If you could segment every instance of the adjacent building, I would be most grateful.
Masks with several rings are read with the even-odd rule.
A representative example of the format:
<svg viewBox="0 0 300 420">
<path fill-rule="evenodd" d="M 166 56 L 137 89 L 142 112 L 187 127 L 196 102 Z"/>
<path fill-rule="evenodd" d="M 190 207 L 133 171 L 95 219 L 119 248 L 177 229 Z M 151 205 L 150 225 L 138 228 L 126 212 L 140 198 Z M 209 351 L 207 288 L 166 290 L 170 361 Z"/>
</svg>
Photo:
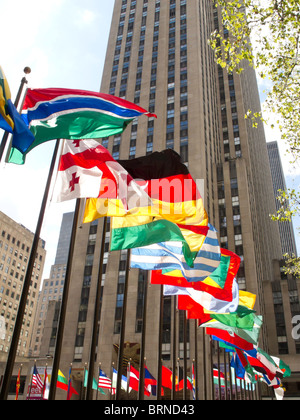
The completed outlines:
<svg viewBox="0 0 300 420">
<path fill-rule="evenodd" d="M 275 198 L 279 197 L 279 190 L 284 191 L 287 189 L 278 145 L 279 144 L 275 141 L 267 143 L 268 152 L 272 177 L 274 193 Z M 293 223 L 288 221 L 284 222 L 279 222 L 279 228 L 282 251 L 282 255 L 288 254 L 289 255 L 297 255 L 297 252 L 295 238 L 293 227 Z M 277 212 L 281 206 L 280 202 L 276 199 L 275 202 Z"/>
<path fill-rule="evenodd" d="M 0 345 L 0 352 L 8 353 L 13 333 L 25 276 L 30 255 L 34 234 L 26 228 L 15 221 L 0 211 L 0 322 L 1 326 Z M 42 277 L 46 254 L 45 246 L 45 242 L 40 238 L 30 286 L 25 314 L 19 342 L 18 356 L 23 357 L 28 357 L 30 353 L 30 344 L 33 331 L 39 293 Z"/>
<path fill-rule="evenodd" d="M 70 240 L 74 214 L 73 212 L 63 214 L 55 261 L 55 264 L 51 266 L 50 275 L 49 279 L 44 279 L 39 296 L 37 311 L 31 345 L 31 353 L 32 357 L 39 357 L 41 354 L 41 344 L 44 338 L 44 333 L 45 321 L 48 315 L 49 304 L 53 301 L 57 302 L 61 301 L 64 285 Z"/>
</svg>

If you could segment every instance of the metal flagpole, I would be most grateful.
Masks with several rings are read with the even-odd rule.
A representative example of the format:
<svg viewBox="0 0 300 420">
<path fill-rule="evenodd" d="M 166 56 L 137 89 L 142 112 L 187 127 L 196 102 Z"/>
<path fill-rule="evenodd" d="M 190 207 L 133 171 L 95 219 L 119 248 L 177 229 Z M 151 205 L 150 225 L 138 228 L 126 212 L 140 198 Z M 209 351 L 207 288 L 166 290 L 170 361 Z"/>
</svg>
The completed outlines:
<svg viewBox="0 0 300 420">
<path fill-rule="evenodd" d="M 222 393 L 221 382 L 221 378 L 220 361 L 220 348 L 219 341 L 217 341 L 217 349 L 218 365 L 218 377 L 219 393 L 219 399 L 221 402 L 222 398 Z"/>
<path fill-rule="evenodd" d="M 97 286 L 95 302 L 94 317 L 93 325 L 92 340 L 90 352 L 90 356 L 88 378 L 86 400 L 93 400 L 93 382 L 95 362 L 95 357 L 98 338 L 99 324 L 101 313 L 101 307 L 100 303 L 101 295 L 101 289 L 103 269 L 103 265 L 105 246 L 105 241 L 107 225 L 107 217 L 105 217 L 103 223 L 103 227 L 101 248 Z"/>
<path fill-rule="evenodd" d="M 77 226 L 79 218 L 80 208 L 80 204 L 81 200 L 77 198 L 75 212 L 73 222 L 71 238 L 68 259 L 66 271 L 65 282 L 64 286 L 58 327 L 57 334 L 55 352 L 53 362 L 53 366 L 50 389 L 49 394 L 49 400 L 55 400 L 56 393 L 56 389 L 58 374 L 60 360 L 62 349 L 63 337 L 65 324 L 66 314 L 69 292 L 69 288 L 71 279 L 71 275 L 72 263 L 75 245 Z"/>
<path fill-rule="evenodd" d="M 174 401 L 176 398 L 176 378 L 177 356 L 176 352 L 177 346 L 177 297 L 175 294 L 173 297 L 173 350 L 172 348 L 173 354 L 173 364 L 172 371 L 173 369 L 172 384 L 172 400 Z"/>
<path fill-rule="evenodd" d="M 210 338 L 210 356 L 211 368 L 211 372 L 212 390 L 212 400 L 215 401 L 215 390 L 214 377 L 214 373 L 213 368 L 214 370 L 213 357 L 213 341 L 211 335 Z"/>
<path fill-rule="evenodd" d="M 118 368 L 117 381 L 116 396 L 116 400 L 120 400 L 121 394 L 121 384 L 122 380 L 123 362 L 124 348 L 125 338 L 126 317 L 127 309 L 127 303 L 128 291 L 129 281 L 130 261 L 131 251 L 129 248 L 127 251 L 126 272 L 125 279 L 124 296 L 122 312 L 121 330 L 120 335 L 120 339 L 118 359 Z"/>
<path fill-rule="evenodd" d="M 226 354 L 226 350 L 224 347 L 223 351 L 224 349 L 224 368 L 225 384 L 225 400 L 229 399 L 228 398 L 228 394 L 227 390 L 228 392 L 227 379 L 227 367 Z"/>
<path fill-rule="evenodd" d="M 147 277 L 144 286 L 144 298 L 143 303 L 144 307 L 143 316 L 143 325 L 141 341 L 140 358 L 140 364 L 139 381 L 139 385 L 138 400 L 144 400 L 144 393 L 145 371 L 145 349 L 146 327 L 147 310 L 148 294 L 148 274 L 147 272 Z"/>
<path fill-rule="evenodd" d="M 228 353 L 228 358 L 227 356 L 228 361 L 229 371 L 230 387 L 230 395 L 229 399 L 232 400 L 233 400 L 233 382 L 232 377 L 231 360 L 231 353 Z"/>
<path fill-rule="evenodd" d="M 23 319 L 26 308 L 31 279 L 34 266 L 36 259 L 36 255 L 40 237 L 41 230 L 44 218 L 52 178 L 54 170 L 59 147 L 59 140 L 57 140 L 55 147 L 49 172 L 39 216 L 35 233 L 28 265 L 22 292 L 17 316 L 13 335 L 9 352 L 5 371 L 3 379 L 3 383 L 0 395 L 0 400 L 7 400 L 15 359 L 17 354 L 19 339 L 23 323 Z"/>
<path fill-rule="evenodd" d="M 157 385 L 157 400 L 161 400 L 162 394 L 161 396 L 162 380 L 162 351 L 163 331 L 163 324 L 164 304 L 164 300 L 163 285 L 161 285 L 160 298 L 160 312 L 159 329 L 159 333 L 158 354 L 158 364 Z"/>
<path fill-rule="evenodd" d="M 34 369 L 36 368 L 36 361 L 35 359 L 33 370 L 31 377 L 31 381 L 29 391 L 28 399 L 30 402 L 32 388 L 33 382 Z"/>
<path fill-rule="evenodd" d="M 187 400 L 187 322 L 188 324 L 187 317 L 187 313 L 186 311 L 182 311 L 184 312 L 184 323 L 183 327 L 184 337 L 184 365 L 183 374 L 184 376 L 183 381 L 184 387 L 183 396 L 184 400 Z"/>
<path fill-rule="evenodd" d="M 29 83 L 28 82 L 25 76 L 24 76 L 21 81 L 19 88 L 14 104 L 15 107 L 17 108 L 19 104 L 23 89 L 25 84 Z M 5 148 L 7 143 L 8 137 L 10 133 L 9 133 L 6 131 L 3 136 L 2 141 L 0 145 L 0 162 L 1 162 Z M 29 67 L 25 67 L 24 70 L 23 70 L 26 75 L 31 73 L 31 69 Z"/>
<path fill-rule="evenodd" d="M 111 379 L 111 387 L 110 391 L 111 395 L 110 396 L 110 400 L 114 400 L 116 398 L 114 397 L 113 396 L 113 386 L 114 370 L 114 362 L 112 362 L 111 371 L 112 376 Z"/>
<path fill-rule="evenodd" d="M 205 329 L 203 327 L 203 372 L 204 392 L 204 400 L 207 401 L 207 376 L 206 357 L 206 343 L 205 339 L 206 339 Z M 198 399 L 198 354 L 196 354 L 196 372 L 197 372 L 195 376 L 196 376 L 196 385 L 197 383 L 196 392 L 196 399 Z M 197 340 L 197 330 L 198 332 L 197 324 L 197 320 L 195 320 L 196 338 Z"/>
<path fill-rule="evenodd" d="M 100 362 L 99 364 L 98 371 L 97 384 L 97 388 L 96 401 L 98 401 L 99 385 L 99 381 L 101 366 L 102 366 Z"/>
<path fill-rule="evenodd" d="M 129 389 L 130 379 L 131 367 L 132 359 L 130 358 L 129 360 L 127 370 L 128 368 L 127 377 L 127 398 L 129 401 L 129 392 L 130 394 Z"/>
</svg>

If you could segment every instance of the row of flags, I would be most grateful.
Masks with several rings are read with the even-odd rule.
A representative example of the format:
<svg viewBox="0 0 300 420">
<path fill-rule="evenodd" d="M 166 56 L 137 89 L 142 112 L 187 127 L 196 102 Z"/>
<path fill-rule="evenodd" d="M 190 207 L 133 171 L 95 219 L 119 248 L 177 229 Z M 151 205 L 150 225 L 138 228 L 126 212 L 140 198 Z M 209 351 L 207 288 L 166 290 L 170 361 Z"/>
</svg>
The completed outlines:
<svg viewBox="0 0 300 420">
<path fill-rule="evenodd" d="M 49 376 L 46 367 L 42 376 L 39 373 L 36 364 L 34 364 L 28 395 L 29 401 L 34 390 L 34 395 L 39 395 L 40 399 L 47 400 L 49 391 Z M 112 372 L 112 379 L 108 377 L 100 367 L 99 372 L 98 381 L 93 377 L 93 389 L 104 395 L 107 390 L 114 396 L 116 393 L 117 380 L 118 372 L 113 367 Z M 140 372 L 130 363 L 128 369 L 127 376 L 122 375 L 121 387 L 124 391 L 129 393 L 133 391 L 139 392 Z M 57 382 L 57 388 L 67 392 L 66 400 L 71 400 L 73 395 L 79 395 L 72 385 L 72 367 L 70 367 L 68 380 L 64 375 L 60 369 Z M 145 365 L 144 380 L 144 395 L 149 397 L 150 395 L 156 396 L 157 388 L 157 381 Z M 172 390 L 172 370 L 162 366 L 162 387 L 167 388 Z M 189 390 L 195 392 L 195 373 L 193 364 L 192 378 L 187 377 L 187 386 Z M 179 380 L 178 376 L 176 376 L 176 392 L 181 391 L 184 386 L 184 379 Z M 86 389 L 88 381 L 88 370 L 84 367 L 84 380 L 83 385 Z M 19 386 L 17 382 L 16 398 L 18 400 Z M 162 396 L 164 393 L 162 388 Z"/>
<path fill-rule="evenodd" d="M 258 367 L 264 370 L 264 379 L 272 386 L 274 380 L 280 380 L 291 371 L 286 367 L 284 372 L 271 357 L 264 355 L 258 347 L 259 336 L 263 320 L 254 310 L 256 296 L 246 291 L 240 291 L 236 279 L 242 258 L 232 252 L 220 247 L 216 229 L 210 224 L 198 186 L 198 182 L 194 180 L 176 152 L 169 149 L 136 159 L 116 161 L 96 139 L 121 134 L 134 119 L 142 115 L 152 118 L 158 118 L 133 103 L 106 94 L 68 89 L 27 89 L 21 116 L 12 109 L 7 83 L 2 70 L 0 76 L 0 127 L 13 133 L 9 158 L 9 163 L 24 164 L 26 156 L 33 148 L 46 141 L 60 138 L 64 139 L 52 200 L 58 202 L 76 199 L 86 199 L 83 222 L 88 223 L 105 216 L 111 218 L 111 251 L 131 249 L 131 267 L 151 271 L 151 283 L 163 285 L 165 296 L 177 296 L 179 310 L 186 311 L 187 318 L 198 320 L 199 327 L 206 329 L 206 333 L 233 353 L 233 365 L 245 371 L 244 375 L 254 380 Z"/>
<path fill-rule="evenodd" d="M 254 385 L 260 380 L 268 385 L 273 387 L 277 398 L 282 400 L 284 389 L 280 379 L 290 375 L 289 367 L 281 360 L 275 357 L 270 357 L 262 350 L 256 347 L 256 357 L 252 351 L 243 351 L 237 348 L 234 351 L 233 346 L 225 345 L 223 341 L 215 337 L 213 338 L 220 341 L 220 346 L 224 348 L 232 354 L 231 362 L 229 367 L 234 371 L 231 381 L 235 388 L 235 392 L 249 384 L 249 388 L 253 389 Z M 40 399 L 47 400 L 49 392 L 49 375 L 46 367 L 42 376 L 40 375 L 35 363 L 33 370 L 27 399 L 30 400 L 32 395 L 39 395 Z M 108 390 L 113 397 L 116 393 L 117 379 L 118 373 L 114 367 L 112 369 L 112 374 L 111 378 L 99 367 L 98 381 L 93 377 L 93 390 L 105 395 Z M 122 375 L 121 387 L 125 392 L 129 393 L 133 391 L 139 392 L 140 372 L 130 362 L 127 369 L 127 376 Z M 70 367 L 68 380 L 64 375 L 60 369 L 56 386 L 67 393 L 66 400 L 71 400 L 73 395 L 79 395 L 72 385 L 72 367 Z M 146 366 L 144 366 L 144 395 L 148 397 L 157 395 L 157 381 Z M 226 389 L 230 387 L 229 380 L 225 375 L 215 364 L 212 368 L 214 385 Z M 162 385 L 161 395 L 164 396 L 164 388 L 172 390 L 173 386 L 173 374 L 172 370 L 162 365 L 162 373 L 161 377 Z M 196 397 L 196 389 L 195 362 L 193 362 L 192 369 L 192 378 L 187 376 L 186 381 L 187 389 L 191 391 L 195 401 Z M 180 374 L 180 368 L 175 379 L 175 392 L 183 391 L 185 385 L 185 381 Z M 20 369 L 16 386 L 16 401 L 19 394 L 21 369 Z M 88 370 L 84 367 L 84 378 L 83 387 L 86 388 L 88 381 Z"/>
</svg>

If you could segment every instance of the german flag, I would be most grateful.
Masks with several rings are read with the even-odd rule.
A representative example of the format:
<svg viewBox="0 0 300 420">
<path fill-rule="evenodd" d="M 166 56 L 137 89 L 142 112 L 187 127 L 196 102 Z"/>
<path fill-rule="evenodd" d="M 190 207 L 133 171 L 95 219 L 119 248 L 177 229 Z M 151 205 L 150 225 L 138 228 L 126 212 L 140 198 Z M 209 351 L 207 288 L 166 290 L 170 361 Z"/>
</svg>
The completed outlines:
<svg viewBox="0 0 300 420">
<path fill-rule="evenodd" d="M 118 162 L 135 181 L 138 185 L 142 187 L 150 199 L 145 203 L 138 203 L 136 207 L 130 206 L 129 212 L 124 209 L 122 201 L 118 199 L 114 200 L 100 198 L 87 200 L 84 218 L 85 224 L 104 216 L 113 217 L 112 230 L 111 250 L 127 249 L 149 245 L 164 241 L 183 241 L 178 237 L 183 237 L 194 257 L 201 247 L 208 232 L 208 219 L 200 193 L 196 183 L 191 176 L 186 166 L 182 163 L 179 155 L 171 149 L 160 151 L 147 156 L 131 160 L 123 160 Z M 170 234 L 176 230 L 176 236 Z"/>
</svg>

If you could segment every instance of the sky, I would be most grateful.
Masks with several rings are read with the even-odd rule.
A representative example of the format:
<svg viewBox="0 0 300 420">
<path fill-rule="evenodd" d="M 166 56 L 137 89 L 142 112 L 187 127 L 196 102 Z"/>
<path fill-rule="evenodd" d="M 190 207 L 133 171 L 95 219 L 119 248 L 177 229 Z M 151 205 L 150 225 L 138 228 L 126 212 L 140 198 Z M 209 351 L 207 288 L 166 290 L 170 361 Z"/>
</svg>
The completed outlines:
<svg viewBox="0 0 300 420">
<path fill-rule="evenodd" d="M 6 75 L 14 99 L 24 72 L 24 67 L 29 66 L 33 72 L 27 76 L 29 88 L 39 88 L 58 87 L 99 91 L 106 51 L 114 3 L 114 0 L 12 0 L 8 1 L 0 0 L 1 14 L 1 32 L 7 36 L 2 39 L 0 49 L 0 63 Z M 0 163 L 0 210 L 16 221 L 34 232 L 35 230 L 55 142 L 52 141 L 38 147 L 27 156 L 26 164 L 22 166 Z M 62 214 L 75 209 L 75 201 L 60 204 L 52 203 L 48 204 L 41 236 L 46 242 L 47 258 L 44 273 L 44 279 L 49 276 L 51 266 L 54 262 Z M 281 145 L 282 159 L 289 186 L 298 186 L 300 182 L 300 167 L 291 167 L 288 157 L 285 157 L 285 147 Z M 266 129 L 267 141 L 279 140 L 280 136 L 275 130 Z M 265 81 L 259 81 L 259 87 L 263 101 L 264 96 L 263 91 L 266 87 Z M 0 140 L 3 133 L 0 129 Z M 300 226 L 299 221 L 294 227 Z"/>
</svg>

